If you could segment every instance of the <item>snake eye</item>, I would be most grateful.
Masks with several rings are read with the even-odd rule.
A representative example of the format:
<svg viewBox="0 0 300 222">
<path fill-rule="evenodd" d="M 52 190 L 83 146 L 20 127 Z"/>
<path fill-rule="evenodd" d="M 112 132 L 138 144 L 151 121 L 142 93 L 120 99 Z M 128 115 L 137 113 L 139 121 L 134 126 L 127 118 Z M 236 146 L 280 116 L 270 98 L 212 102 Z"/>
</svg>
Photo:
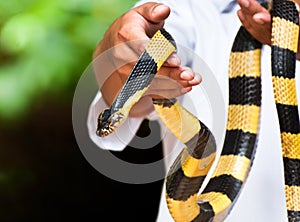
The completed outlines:
<svg viewBox="0 0 300 222">
<path fill-rule="evenodd" d="M 111 110 L 109 109 L 105 109 L 99 114 L 98 119 L 98 123 L 97 127 L 96 134 L 101 137 L 106 136 L 110 130 L 110 121 L 109 119 L 111 115 Z"/>
<path fill-rule="evenodd" d="M 98 119 L 98 123 L 96 133 L 98 136 L 103 137 L 108 135 L 115 131 L 115 130 L 124 120 L 125 119 L 123 114 L 121 113 L 117 113 L 117 112 L 112 114 L 110 109 L 105 109 L 99 114 Z"/>
<path fill-rule="evenodd" d="M 98 119 L 98 129 L 104 128 L 107 123 L 109 123 L 109 117 L 111 116 L 111 112 L 110 109 L 106 109 L 104 110 L 99 114 Z"/>
<path fill-rule="evenodd" d="M 110 109 L 106 109 L 99 115 L 99 119 L 100 117 L 102 122 L 107 122 L 109 118 L 111 115 L 111 110 Z"/>
</svg>

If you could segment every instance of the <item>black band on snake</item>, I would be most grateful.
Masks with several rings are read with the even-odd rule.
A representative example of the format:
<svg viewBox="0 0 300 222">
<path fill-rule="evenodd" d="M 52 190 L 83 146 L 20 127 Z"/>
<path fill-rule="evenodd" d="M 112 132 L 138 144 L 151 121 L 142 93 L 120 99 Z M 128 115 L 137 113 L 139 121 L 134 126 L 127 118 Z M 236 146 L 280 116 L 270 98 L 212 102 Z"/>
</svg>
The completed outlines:
<svg viewBox="0 0 300 222">
<path fill-rule="evenodd" d="M 261 95 L 260 58 L 262 45 L 249 34 L 244 27 L 241 27 L 236 36 L 230 55 L 228 79 L 229 85 L 228 117 L 224 144 L 216 166 L 208 183 L 199 195 L 199 190 L 216 156 L 216 145 L 213 135 L 205 125 L 192 114 L 179 104 L 175 98 L 159 99 L 152 99 L 156 111 L 170 131 L 181 141 L 186 145 L 169 170 L 166 180 L 166 197 L 170 213 L 176 222 L 199 222 L 222 221 L 227 217 L 234 205 L 240 193 L 247 178 L 253 162 L 259 130 Z M 295 3 L 287 0 L 274 0 L 271 10 L 272 20 L 272 77 L 274 94 L 280 126 L 285 179 L 286 204 L 289 222 L 300 222 L 300 129 L 295 80 L 295 64 L 299 33 L 298 14 Z M 138 101 L 148 88 L 155 74 L 170 54 L 177 48 L 170 34 L 162 28 L 153 36 L 131 72 L 128 79 L 110 108 L 101 112 L 98 119 L 97 135 L 101 137 L 109 135 L 126 119 L 131 108 Z"/>
</svg>

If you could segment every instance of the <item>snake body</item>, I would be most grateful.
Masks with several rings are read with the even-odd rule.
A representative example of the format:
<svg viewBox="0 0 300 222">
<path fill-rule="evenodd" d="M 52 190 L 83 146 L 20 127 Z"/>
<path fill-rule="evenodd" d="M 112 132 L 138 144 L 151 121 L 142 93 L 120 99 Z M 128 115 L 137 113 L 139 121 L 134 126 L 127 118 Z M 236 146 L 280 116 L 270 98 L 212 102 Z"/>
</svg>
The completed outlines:
<svg viewBox="0 0 300 222">
<path fill-rule="evenodd" d="M 98 120 L 98 124 L 96 134 L 101 137 L 107 136 L 113 132 L 124 122 L 128 115 L 130 110 L 133 106 L 142 96 L 147 90 L 149 86 L 155 75 L 160 68 L 164 62 L 170 55 L 170 54 L 176 50 L 176 44 L 171 35 L 163 29 L 156 32 L 139 58 L 137 62 L 133 68 L 127 79 L 110 108 L 103 110 L 99 115 Z"/>
<path fill-rule="evenodd" d="M 260 65 L 260 56 L 261 44 L 254 39 L 243 27 L 238 32 L 230 57 L 229 78 L 229 97 L 228 118 L 224 145 L 217 165 L 206 187 L 200 195 L 198 195 L 198 190 L 188 196 L 182 195 L 181 189 L 173 189 L 174 183 L 176 186 L 176 178 L 174 179 L 171 173 L 167 178 L 167 200 L 170 212 L 175 221 L 213 221 L 222 221 L 228 214 L 232 206 L 235 202 L 247 177 L 254 155 L 256 144 L 256 139 L 259 123 L 261 96 Z"/>
<path fill-rule="evenodd" d="M 272 10 L 272 61 L 272 79 L 274 95 L 280 127 L 283 161 L 284 169 L 285 187 L 286 203 L 288 219 L 289 222 L 300 222 L 300 129 L 298 109 L 296 94 L 295 71 L 295 63 L 298 46 L 299 24 L 299 14 L 295 4 L 293 1 L 274 0 Z"/>
<path fill-rule="evenodd" d="M 228 79 L 229 83 L 229 96 L 228 115 L 224 145 L 216 166 L 208 183 L 199 195 L 199 190 L 216 156 L 216 145 L 213 135 L 205 125 L 182 106 L 175 98 L 163 99 L 153 99 L 153 104 L 158 114 L 171 132 L 186 145 L 174 162 L 169 171 L 166 180 L 166 197 L 170 213 L 175 221 L 188 221 L 199 222 L 222 221 L 227 217 L 236 202 L 250 171 L 254 159 L 259 129 L 261 98 L 260 58 L 262 45 L 249 34 L 245 28 L 241 26 L 234 41 L 230 55 Z M 294 2 L 287 0 L 274 0 L 271 11 L 272 17 L 272 77 L 274 93 L 281 133 L 282 151 L 284 166 L 286 201 L 288 222 L 300 222 L 300 128 L 296 94 L 295 75 L 295 55 L 297 51 L 299 27 L 298 22 L 298 12 Z M 165 60 L 177 48 L 170 34 L 163 29 L 157 32 L 151 39 L 145 50 L 134 67 L 126 82 L 111 107 L 101 112 L 98 119 L 97 135 L 102 137 L 110 134 L 125 120 L 131 108 L 147 90 L 154 76 Z"/>
</svg>

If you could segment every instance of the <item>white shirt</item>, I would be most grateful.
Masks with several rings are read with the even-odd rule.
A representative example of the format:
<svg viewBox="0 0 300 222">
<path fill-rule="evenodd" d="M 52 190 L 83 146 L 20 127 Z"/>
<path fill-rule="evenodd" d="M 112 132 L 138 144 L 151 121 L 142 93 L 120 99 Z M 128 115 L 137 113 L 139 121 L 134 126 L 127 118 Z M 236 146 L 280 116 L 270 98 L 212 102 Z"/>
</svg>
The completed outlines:
<svg viewBox="0 0 300 222">
<path fill-rule="evenodd" d="M 212 105 L 208 94 L 210 89 L 218 86 L 222 95 L 221 102 L 227 103 L 227 75 L 229 55 L 233 41 L 240 24 L 236 12 L 239 7 L 234 0 L 178 0 L 174 0 L 159 1 L 171 7 L 171 13 L 165 24 L 165 28 L 170 32 L 182 51 L 178 50 L 179 55 L 184 63 L 190 61 L 191 54 L 188 49 L 194 51 L 207 65 L 204 70 L 200 68 L 200 74 L 204 76 L 200 87 L 196 87 L 189 93 L 180 99 L 181 103 L 189 109 L 200 119 L 217 134 L 217 141 L 221 143 L 224 135 L 219 130 L 225 131 L 226 105 L 222 104 Z M 287 221 L 285 203 L 282 159 L 281 154 L 279 126 L 272 91 L 270 65 L 270 47 L 266 46 L 263 48 L 262 63 L 262 112 L 258 146 L 255 159 L 249 176 L 238 200 L 226 220 L 228 222 L 263 222 L 267 221 L 278 222 Z M 96 97 L 91 106 L 88 119 L 88 126 L 91 139 L 102 149 L 121 150 L 131 141 L 143 118 L 128 118 L 116 133 L 106 138 L 99 139 L 95 134 L 98 112 L 106 107 L 100 92 Z M 165 166 L 169 167 L 182 146 L 171 133 L 166 130 L 165 126 L 161 123 L 164 152 L 167 157 Z M 163 190 L 157 222 L 169 222 L 173 221 L 166 206 L 164 190 Z M 212 110 L 219 106 L 219 115 L 217 124 L 214 118 L 216 114 Z M 206 79 L 215 80 L 212 86 L 205 85 Z M 147 118 L 154 119 L 158 118 L 155 113 L 151 113 Z M 207 69 L 212 71 L 213 76 L 207 76 L 211 73 Z M 147 1 L 141 1 L 137 4 L 141 4 Z M 173 153 L 174 146 L 178 148 Z M 296 83 L 299 87 L 299 79 Z M 220 151 L 220 143 L 217 147 Z M 219 123 L 218 128 L 214 126 Z"/>
</svg>

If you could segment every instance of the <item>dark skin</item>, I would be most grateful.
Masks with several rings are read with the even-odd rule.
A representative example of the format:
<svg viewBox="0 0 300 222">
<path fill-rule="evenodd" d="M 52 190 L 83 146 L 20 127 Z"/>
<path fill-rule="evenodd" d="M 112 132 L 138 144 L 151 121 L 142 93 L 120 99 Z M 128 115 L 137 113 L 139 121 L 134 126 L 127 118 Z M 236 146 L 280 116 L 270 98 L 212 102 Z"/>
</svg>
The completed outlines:
<svg viewBox="0 0 300 222">
<path fill-rule="evenodd" d="M 145 46 L 146 41 L 141 41 L 133 46 L 129 41 L 144 39 L 148 39 L 153 36 L 156 31 L 164 26 L 164 20 L 170 15 L 170 10 L 167 6 L 153 2 L 149 2 L 130 10 L 116 20 L 109 28 L 102 39 L 97 46 L 94 53 L 94 58 L 95 58 L 106 50 L 111 48 L 121 43 L 127 42 L 122 49 L 113 53 L 114 60 L 124 60 L 131 56 L 133 57 L 141 53 Z M 194 85 L 198 85 L 201 81 L 201 77 L 199 74 L 195 73 L 189 68 L 181 65 L 180 59 L 176 54 L 172 54 L 160 69 L 157 76 L 153 81 L 149 90 L 133 108 L 130 112 L 130 116 L 133 117 L 144 116 L 153 110 L 151 99 L 156 94 L 163 96 L 176 97 L 184 94 L 190 91 Z M 133 62 L 118 69 L 108 78 L 100 89 L 104 99 L 109 106 L 112 103 L 118 91 L 124 83 L 133 67 Z M 126 54 L 126 58 L 122 57 Z"/>
<path fill-rule="evenodd" d="M 106 51 L 124 42 L 122 49 L 113 51 L 112 55 L 113 59 L 107 59 L 107 63 L 113 66 L 119 61 L 125 61 L 129 57 L 135 58 L 142 52 L 145 47 L 146 41 L 138 41 L 135 45 L 131 42 L 142 39 L 147 40 L 152 37 L 157 30 L 163 27 L 165 19 L 167 19 L 170 13 L 170 8 L 162 4 L 153 2 L 149 2 L 130 10 L 115 20 L 113 24 L 109 27 L 104 36 L 97 46 L 94 52 L 94 58 Z M 201 76 L 189 68 L 181 65 L 180 59 L 176 54 L 172 54 L 164 64 L 153 81 L 148 91 L 130 111 L 130 117 L 141 117 L 151 112 L 153 109 L 151 98 L 156 97 L 157 94 L 161 96 L 176 97 L 191 91 L 193 87 L 201 83 Z M 271 45 L 271 24 L 269 11 L 264 8 L 255 0 L 237 0 L 241 8 L 237 14 L 243 26 L 258 40 L 264 44 Z M 131 69 L 133 68 L 134 63 L 130 62 L 114 71 L 104 83 L 98 80 L 103 97 L 107 105 L 111 105 L 116 95 L 125 82 Z M 97 72 L 97 67 L 95 67 L 96 75 L 100 75 L 101 71 Z"/>
<path fill-rule="evenodd" d="M 241 8 L 237 13 L 240 20 L 242 24 L 256 39 L 262 43 L 267 45 L 271 45 L 271 16 L 268 10 L 261 6 L 260 3 L 255 0 L 238 0 L 238 2 Z M 299 54 L 300 50 L 299 43 L 298 45 L 298 50 L 297 59 L 299 59 L 300 58 Z M 300 0 L 296 0 L 296 3 L 299 4 Z"/>
</svg>

